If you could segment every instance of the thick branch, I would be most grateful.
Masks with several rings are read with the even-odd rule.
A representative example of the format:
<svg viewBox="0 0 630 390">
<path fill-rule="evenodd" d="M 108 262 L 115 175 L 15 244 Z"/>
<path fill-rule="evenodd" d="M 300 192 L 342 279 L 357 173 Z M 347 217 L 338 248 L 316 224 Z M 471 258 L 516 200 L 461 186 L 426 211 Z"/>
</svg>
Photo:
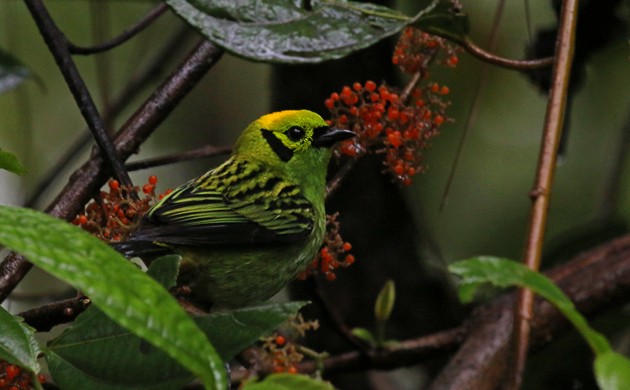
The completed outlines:
<svg viewBox="0 0 630 390">
<path fill-rule="evenodd" d="M 203 40 L 193 51 L 191 55 L 179 66 L 122 127 L 115 140 L 115 146 L 122 159 L 129 158 L 155 129 L 171 112 L 214 64 L 219 60 L 223 51 L 211 43 Z M 92 196 L 104 183 L 108 175 L 101 156 L 97 155 L 92 157 L 72 175 L 69 182 L 47 209 L 48 213 L 59 218 L 69 220 L 75 216 Z M 11 253 L 0 265 L 0 301 L 4 300 L 17 284 L 26 274 L 32 265 L 22 257 Z"/>
<path fill-rule="evenodd" d="M 49 331 L 53 326 L 64 323 L 71 322 L 89 306 L 90 302 L 89 298 L 85 297 L 79 297 L 56 302 L 29 310 L 18 314 L 25 322 L 38 331 Z"/>
<path fill-rule="evenodd" d="M 466 340 L 432 384 L 430 389 L 449 390 L 466 389 L 470 390 L 487 389 L 496 389 L 503 380 L 504 371 L 507 367 L 508 351 L 512 335 L 514 295 L 476 309 L 468 322 L 469 331 Z M 574 259 L 545 273 L 564 291 L 582 313 L 591 314 L 603 309 L 608 304 L 627 299 L 630 295 L 630 234 L 579 255 Z M 534 299 L 534 320 L 531 325 L 531 348 L 548 342 L 569 324 L 563 316 L 550 304 L 539 299 Z"/>
</svg>

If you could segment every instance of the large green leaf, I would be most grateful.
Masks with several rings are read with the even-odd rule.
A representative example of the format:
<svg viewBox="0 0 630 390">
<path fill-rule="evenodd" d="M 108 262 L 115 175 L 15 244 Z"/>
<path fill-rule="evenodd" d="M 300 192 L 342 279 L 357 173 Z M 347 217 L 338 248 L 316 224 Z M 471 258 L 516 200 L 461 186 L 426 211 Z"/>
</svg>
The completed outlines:
<svg viewBox="0 0 630 390">
<path fill-rule="evenodd" d="M 101 312 L 94 308 L 90 308 L 77 319 L 74 325 L 49 344 L 47 356 L 51 373 L 61 388 L 74 388 L 81 384 L 86 388 L 111 389 L 122 389 L 126 388 L 159 390 L 178 388 L 188 383 L 193 379 L 192 375 L 160 350 L 152 347 L 130 332 L 110 321 Z M 290 317 L 296 314 L 303 303 L 293 303 L 268 305 L 218 313 L 196 318 L 195 322 L 207 335 L 222 358 L 226 361 L 264 335 L 276 328 Z"/>
<path fill-rule="evenodd" d="M 0 48 L 0 94 L 14 88 L 27 78 L 30 76 L 30 70 L 16 59 Z"/>
<path fill-rule="evenodd" d="M 38 373 L 40 368 L 37 362 L 38 354 L 41 352 L 40 347 L 34 336 L 34 330 L 24 323 L 21 318 L 12 315 L 0 305 L 0 360 L 4 360 L 29 370 L 32 373 Z"/>
<path fill-rule="evenodd" d="M 300 0 L 255 0 L 251 1 L 219 0 L 164 0 L 172 9 L 211 41 L 237 55 L 257 61 L 291 63 L 314 63 L 342 57 L 360 49 L 367 47 L 401 30 L 411 18 L 389 8 L 372 4 L 338 0 L 332 1 L 314 0 L 307 2 Z"/>
<path fill-rule="evenodd" d="M 26 167 L 19 161 L 15 155 L 9 152 L 5 151 L 0 148 L 0 169 L 4 169 L 10 172 L 20 175 L 27 173 Z"/>
<path fill-rule="evenodd" d="M 522 264 L 512 260 L 493 257 L 477 257 L 453 263 L 448 267 L 451 272 L 461 277 L 460 288 L 460 297 L 465 301 L 470 301 L 477 287 L 484 283 L 489 283 L 501 287 L 517 286 L 526 287 L 546 299 L 560 310 L 572 323 L 586 340 L 594 352 L 598 354 L 611 351 L 611 347 L 605 337 L 590 327 L 585 319 L 575 308 L 570 300 L 553 282 L 543 275 L 533 271 Z"/>
<path fill-rule="evenodd" d="M 95 308 L 90 308 L 78 317 L 73 326 L 49 344 L 47 356 L 50 370 L 57 384 L 64 388 L 83 388 L 107 390 L 128 388 L 154 390 L 180 388 L 193 380 L 192 375 L 162 351 L 152 347 L 133 334 L 109 320 L 104 314 Z M 258 339 L 262 335 L 269 332 L 295 314 L 304 303 L 297 302 L 288 304 L 268 305 L 213 314 L 193 319 L 206 334 L 215 347 L 220 356 L 226 361 Z M 150 275 L 166 286 L 170 286 L 175 282 L 179 258 L 174 256 L 168 256 L 153 261 L 148 271 Z"/>
<path fill-rule="evenodd" d="M 594 363 L 596 380 L 601 390 L 609 390 L 630 389 L 630 361 L 627 357 L 611 351 L 611 352 L 602 353 L 597 356 Z"/>
<path fill-rule="evenodd" d="M 314 379 L 304 375 L 282 373 L 277 374 L 273 374 L 267 377 L 263 381 L 257 382 L 246 382 L 242 389 L 243 390 L 293 390 L 297 389 L 302 390 L 333 390 L 334 388 L 329 383 Z"/>
<path fill-rule="evenodd" d="M 129 330 L 161 349 L 201 379 L 207 388 L 225 388 L 227 382 L 224 368 L 220 358 L 204 334 L 167 291 L 154 280 L 107 245 L 73 225 L 45 214 L 28 209 L 0 206 L 0 243 L 22 254 L 39 267 L 70 284 L 90 297 L 91 301 L 109 317 Z"/>
</svg>

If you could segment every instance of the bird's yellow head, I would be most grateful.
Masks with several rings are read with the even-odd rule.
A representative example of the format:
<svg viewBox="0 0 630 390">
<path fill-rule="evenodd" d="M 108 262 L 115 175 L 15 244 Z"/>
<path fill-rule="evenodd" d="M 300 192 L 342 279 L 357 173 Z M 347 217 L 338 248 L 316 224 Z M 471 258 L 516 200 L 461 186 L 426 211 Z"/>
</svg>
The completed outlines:
<svg viewBox="0 0 630 390">
<path fill-rule="evenodd" d="M 268 114 L 261 117 L 249 125 L 236 142 L 235 153 L 244 156 L 249 156 L 273 165 L 307 166 L 327 164 L 330 153 L 328 149 L 336 142 L 353 137 L 354 133 L 348 130 L 331 128 L 322 117 L 315 113 L 307 110 L 288 110 Z"/>
</svg>

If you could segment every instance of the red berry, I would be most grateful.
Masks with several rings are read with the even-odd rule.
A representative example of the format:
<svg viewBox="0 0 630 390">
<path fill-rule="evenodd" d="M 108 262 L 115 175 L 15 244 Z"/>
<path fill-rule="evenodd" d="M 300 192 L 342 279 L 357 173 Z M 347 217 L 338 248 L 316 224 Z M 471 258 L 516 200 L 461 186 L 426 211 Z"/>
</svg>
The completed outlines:
<svg viewBox="0 0 630 390">
<path fill-rule="evenodd" d="M 359 91 L 363 88 L 362 87 L 360 83 L 356 82 L 353 85 L 353 89 L 358 92 Z"/>
<path fill-rule="evenodd" d="M 396 148 L 399 148 L 402 144 L 402 137 L 400 131 L 396 130 L 388 134 L 388 140 L 391 145 Z"/>
<path fill-rule="evenodd" d="M 285 344 L 286 340 L 283 335 L 279 335 L 274 339 L 276 345 L 281 346 Z"/>
<path fill-rule="evenodd" d="M 439 85 L 436 83 L 435 83 L 431 85 L 431 91 L 434 93 L 438 93 L 440 89 Z"/>
<path fill-rule="evenodd" d="M 79 225 L 84 225 L 88 222 L 88 218 L 84 215 L 80 215 L 78 218 Z"/>
<path fill-rule="evenodd" d="M 343 250 L 346 251 L 346 252 L 351 250 L 352 249 L 352 245 L 348 242 L 345 242 L 343 245 Z"/>
<path fill-rule="evenodd" d="M 403 174 L 405 170 L 403 165 L 401 164 L 396 164 L 398 165 L 394 166 L 393 170 L 395 174 L 400 176 L 401 175 Z"/>
<path fill-rule="evenodd" d="M 447 61 L 448 65 L 455 67 L 458 63 L 459 60 L 457 56 L 456 55 L 452 55 Z"/>
<path fill-rule="evenodd" d="M 445 120 L 443 116 L 441 115 L 436 115 L 434 119 L 434 121 L 435 125 L 440 126 L 444 121 Z"/>
<path fill-rule="evenodd" d="M 296 374 L 298 371 L 296 367 L 295 366 L 291 366 L 287 369 L 287 373 L 292 374 Z"/>
<path fill-rule="evenodd" d="M 440 94 L 445 95 L 449 94 L 450 93 L 450 89 L 446 86 L 442 86 L 440 90 Z"/>
<path fill-rule="evenodd" d="M 325 275 L 327 280 L 331 282 L 335 280 L 336 280 L 336 274 L 335 274 L 331 272 L 327 272 Z"/>
<path fill-rule="evenodd" d="M 108 183 L 108 185 L 111 191 L 117 191 L 119 188 L 119 183 L 117 180 L 111 179 Z"/>
<path fill-rule="evenodd" d="M 9 382 L 13 381 L 18 374 L 19 376 L 21 369 L 17 366 L 13 365 L 9 365 L 5 367 L 6 378 Z"/>
<path fill-rule="evenodd" d="M 156 185 L 158 180 L 157 176 L 153 175 L 150 175 L 148 179 L 149 184 L 153 185 L 154 186 Z"/>
<path fill-rule="evenodd" d="M 399 117 L 399 110 L 395 107 L 390 107 L 388 110 L 388 118 L 393 121 L 397 120 Z"/>
<path fill-rule="evenodd" d="M 373 81 L 369 80 L 365 83 L 365 89 L 369 91 L 370 92 L 374 92 L 375 88 L 376 90 L 376 85 Z"/>
<path fill-rule="evenodd" d="M 145 184 L 142 188 L 142 191 L 146 194 L 148 194 L 152 192 L 153 190 L 153 186 L 149 184 Z"/>
<path fill-rule="evenodd" d="M 349 265 L 353 264 L 355 261 L 355 257 L 352 255 L 350 254 L 345 257 L 345 262 Z"/>
<path fill-rule="evenodd" d="M 329 109 L 333 109 L 334 105 L 334 101 L 333 100 L 329 98 L 330 99 L 326 99 L 324 105 L 325 103 L 325 106 Z"/>
</svg>

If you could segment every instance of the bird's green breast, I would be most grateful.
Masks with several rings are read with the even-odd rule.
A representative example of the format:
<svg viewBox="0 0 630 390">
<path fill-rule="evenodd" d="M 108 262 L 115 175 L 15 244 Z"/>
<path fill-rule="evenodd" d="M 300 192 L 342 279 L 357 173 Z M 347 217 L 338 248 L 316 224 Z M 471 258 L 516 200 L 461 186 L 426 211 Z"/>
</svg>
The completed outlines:
<svg viewBox="0 0 630 390">
<path fill-rule="evenodd" d="M 180 281 L 190 286 L 196 297 L 222 308 L 242 307 L 264 301 L 276 294 L 306 268 L 314 257 L 322 242 L 325 230 L 325 218 L 318 218 L 310 235 L 301 242 L 279 245 L 259 246 L 255 248 L 244 246 L 240 248 L 202 249 L 198 248 L 180 249 L 183 259 Z"/>
</svg>

